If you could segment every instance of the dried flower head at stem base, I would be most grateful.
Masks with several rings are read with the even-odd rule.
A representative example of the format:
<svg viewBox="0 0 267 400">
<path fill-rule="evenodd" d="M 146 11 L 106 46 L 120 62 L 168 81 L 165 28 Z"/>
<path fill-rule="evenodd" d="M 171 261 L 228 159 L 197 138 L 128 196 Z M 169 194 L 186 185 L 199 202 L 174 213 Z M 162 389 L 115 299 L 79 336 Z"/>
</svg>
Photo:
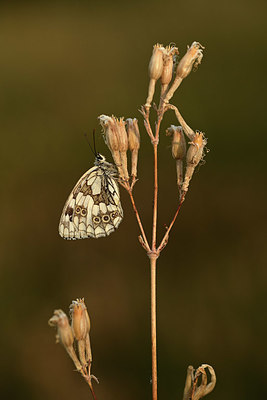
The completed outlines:
<svg viewBox="0 0 267 400">
<path fill-rule="evenodd" d="M 127 157 L 128 141 L 127 134 L 125 128 L 125 122 L 123 118 L 118 119 L 114 116 L 111 117 L 103 114 L 98 117 L 103 130 L 102 132 L 104 140 L 111 152 L 113 158 L 118 170 L 119 177 L 124 181 L 128 181 L 129 177 L 127 167 Z"/>
<path fill-rule="evenodd" d="M 70 326 L 69 321 L 67 315 L 61 310 L 59 309 L 54 311 L 54 315 L 48 321 L 49 325 L 57 328 L 56 341 L 61 343 L 65 348 L 67 352 L 73 361 L 77 370 L 80 371 L 82 368 L 81 364 L 78 359 L 74 350 L 73 344 L 74 342 L 74 338 L 72 330 Z"/>
<path fill-rule="evenodd" d="M 192 366 L 188 366 L 183 398 L 183 400 L 198 400 L 204 397 L 211 392 L 214 388 L 216 384 L 216 375 L 213 367 L 207 364 L 203 364 L 195 370 Z M 206 369 L 209 371 L 210 377 L 210 381 L 208 384 L 208 379 Z M 200 377 L 201 379 L 199 383 Z"/>
</svg>

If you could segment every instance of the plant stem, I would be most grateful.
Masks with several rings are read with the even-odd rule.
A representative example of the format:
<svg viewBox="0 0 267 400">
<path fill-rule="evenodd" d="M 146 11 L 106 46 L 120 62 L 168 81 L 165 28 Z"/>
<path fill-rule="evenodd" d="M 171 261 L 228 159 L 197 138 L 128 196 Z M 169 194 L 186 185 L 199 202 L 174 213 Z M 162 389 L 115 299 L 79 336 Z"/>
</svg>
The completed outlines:
<svg viewBox="0 0 267 400">
<path fill-rule="evenodd" d="M 153 209 L 153 216 L 152 235 L 152 251 L 156 251 L 156 243 L 157 225 L 157 213 L 158 193 L 158 170 L 157 165 L 158 167 L 157 158 L 157 148 L 158 144 L 156 141 L 153 145 L 154 155 L 154 190 Z"/>
<path fill-rule="evenodd" d="M 151 278 L 151 334 L 152 356 L 152 399 L 157 400 L 157 358 L 156 335 L 156 263 L 158 256 L 156 253 L 150 253 L 149 256 L 150 260 Z"/>
</svg>

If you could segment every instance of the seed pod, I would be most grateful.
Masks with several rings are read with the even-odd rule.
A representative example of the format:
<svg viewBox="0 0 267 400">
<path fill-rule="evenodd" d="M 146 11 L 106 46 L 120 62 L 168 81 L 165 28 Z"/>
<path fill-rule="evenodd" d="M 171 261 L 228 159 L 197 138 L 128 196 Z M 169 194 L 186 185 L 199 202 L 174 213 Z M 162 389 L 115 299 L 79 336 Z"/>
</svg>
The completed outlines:
<svg viewBox="0 0 267 400">
<path fill-rule="evenodd" d="M 119 149 L 120 147 L 120 138 L 119 140 L 120 133 L 118 129 L 117 118 L 113 116 L 111 117 L 103 114 L 98 117 L 103 130 L 102 133 L 105 142 L 109 148 L 111 152 L 113 159 L 118 170 L 119 177 L 124 180 L 124 171 L 123 173 L 121 158 Z"/>
<path fill-rule="evenodd" d="M 88 315 L 86 310 L 86 306 L 83 299 L 77 299 L 76 301 L 72 301 L 72 303 L 70 306 L 70 313 L 72 321 L 72 328 L 73 334 L 76 339 L 78 344 L 78 348 L 79 356 L 81 362 L 84 367 L 87 365 L 87 362 L 85 354 L 86 350 L 86 338 L 89 333 L 90 328 L 90 324 L 88 322 Z"/>
<path fill-rule="evenodd" d="M 195 68 L 200 64 L 203 57 L 203 51 L 204 47 L 198 42 L 194 41 L 192 44 L 188 49 L 187 52 L 180 61 L 177 67 L 176 75 L 183 79 L 187 77 L 191 71 L 194 65 Z"/>
<path fill-rule="evenodd" d="M 180 85 L 183 79 L 188 76 L 194 65 L 195 69 L 200 63 L 203 57 L 203 51 L 204 47 L 198 42 L 193 42 L 190 48 L 188 48 L 187 53 L 183 57 L 178 64 L 176 72 L 176 76 L 171 87 L 165 97 L 164 102 L 167 104 L 174 94 L 174 93 Z"/>
<path fill-rule="evenodd" d="M 128 180 L 129 178 L 127 166 L 127 157 L 128 143 L 128 139 L 125 127 L 125 122 L 123 118 L 119 118 L 121 119 L 117 119 L 117 126 L 119 142 L 119 149 L 121 160 L 121 164 L 123 172 L 123 176 L 125 180 Z"/>
<path fill-rule="evenodd" d="M 172 136 L 172 155 L 174 159 L 178 159 L 182 160 L 185 156 L 186 152 L 186 143 L 183 131 L 181 126 L 179 126 L 171 125 L 166 131 L 166 135 L 168 136 Z"/>
<path fill-rule="evenodd" d="M 166 135 L 168 136 L 172 136 L 172 155 L 176 162 L 177 183 L 180 196 L 181 196 L 181 191 L 183 183 L 183 160 L 185 156 L 186 152 L 186 143 L 182 128 L 181 126 L 177 126 L 171 125 L 166 131 Z"/>
<path fill-rule="evenodd" d="M 129 150 L 130 150 L 132 154 L 131 163 L 132 161 L 131 175 L 136 178 L 137 174 L 138 153 L 140 146 L 140 135 L 138 125 L 138 121 L 135 117 L 134 119 L 129 118 L 126 120 L 127 126 L 127 132 L 128 136 Z"/>
<path fill-rule="evenodd" d="M 195 169 L 199 162 L 203 159 L 204 149 L 207 143 L 207 141 L 202 132 L 196 132 L 193 142 L 191 142 L 187 152 L 186 159 L 186 169 L 184 182 L 182 188 L 183 193 L 186 193 L 188 190 L 189 184 L 192 177 Z"/>
<path fill-rule="evenodd" d="M 173 73 L 173 69 L 174 61 L 179 53 L 177 47 L 172 46 L 167 46 L 165 49 L 163 56 L 163 69 L 161 77 L 161 104 L 167 92 L 168 86 L 172 79 Z"/>
<path fill-rule="evenodd" d="M 49 325 L 57 328 L 56 340 L 62 344 L 73 361 L 77 370 L 81 370 L 83 368 L 82 367 L 77 357 L 73 347 L 74 339 L 74 338 L 71 327 L 70 326 L 69 321 L 66 315 L 62 310 L 59 309 L 54 311 L 54 315 L 48 321 Z"/>
<path fill-rule="evenodd" d="M 165 49 L 164 48 L 161 44 L 156 44 L 155 46 L 154 44 L 152 55 L 149 64 L 149 77 L 150 79 L 148 91 L 148 95 L 145 106 L 147 108 L 149 108 L 153 99 L 155 88 L 156 81 L 161 77 L 163 69 L 163 53 Z"/>
</svg>

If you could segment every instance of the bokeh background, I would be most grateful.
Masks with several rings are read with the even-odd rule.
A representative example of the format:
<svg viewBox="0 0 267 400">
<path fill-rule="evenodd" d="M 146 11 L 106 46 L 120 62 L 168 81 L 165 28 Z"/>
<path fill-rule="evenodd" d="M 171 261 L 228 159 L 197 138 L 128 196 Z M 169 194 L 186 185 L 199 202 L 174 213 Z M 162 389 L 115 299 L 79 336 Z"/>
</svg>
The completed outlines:
<svg viewBox="0 0 267 400">
<path fill-rule="evenodd" d="M 266 363 L 266 132 L 266 2 L 243 0 L 218 2 L 208 1 L 104 1 L 2 2 L 0 8 L 0 46 L 1 210 L 1 375 L 1 398 L 24 400 L 89 398 L 88 388 L 74 369 L 62 346 L 55 344 L 55 332 L 46 324 L 56 307 L 67 311 L 72 298 L 85 297 L 92 322 L 93 372 L 101 382 L 96 391 L 99 399 L 147 399 L 151 398 L 149 295 L 149 261 L 137 240 L 138 230 L 127 194 L 121 191 L 125 217 L 118 231 L 106 239 L 66 242 L 58 236 L 57 229 L 62 207 L 75 182 L 93 163 L 93 156 L 83 136 L 97 129 L 97 149 L 111 159 L 99 133 L 97 115 L 104 114 L 139 118 L 142 138 L 139 166 L 139 181 L 134 191 L 146 229 L 150 230 L 152 200 L 152 151 L 137 109 L 145 102 L 148 82 L 147 68 L 153 44 L 175 42 L 182 55 L 195 39 L 206 46 L 201 66 L 185 80 L 173 100 L 190 126 L 204 131 L 209 139 L 206 163 L 194 176 L 187 199 L 158 265 L 158 361 L 159 399 L 181 399 L 187 366 L 207 362 L 216 369 L 218 384 L 209 399 L 223 400 L 265 398 L 264 367 Z M 172 217 L 177 201 L 174 164 L 164 130 L 177 120 L 168 112 L 162 126 L 160 153 L 159 236 Z"/>
</svg>

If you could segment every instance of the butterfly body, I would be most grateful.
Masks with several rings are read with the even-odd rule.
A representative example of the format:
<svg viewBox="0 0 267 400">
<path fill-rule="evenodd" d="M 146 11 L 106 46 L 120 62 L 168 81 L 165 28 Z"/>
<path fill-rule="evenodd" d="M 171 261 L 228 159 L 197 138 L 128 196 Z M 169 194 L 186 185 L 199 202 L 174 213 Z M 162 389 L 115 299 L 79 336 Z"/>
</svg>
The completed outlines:
<svg viewBox="0 0 267 400">
<path fill-rule="evenodd" d="M 107 236 L 114 231 L 119 225 L 123 217 L 123 211 L 121 205 L 118 184 L 116 179 L 117 175 L 117 170 L 114 165 L 105 161 L 105 157 L 98 153 L 95 160 L 95 165 L 86 172 L 78 181 L 68 198 L 63 209 L 59 225 L 59 235 L 65 239 L 81 239 L 90 237 L 94 238 L 98 238 Z"/>
</svg>

